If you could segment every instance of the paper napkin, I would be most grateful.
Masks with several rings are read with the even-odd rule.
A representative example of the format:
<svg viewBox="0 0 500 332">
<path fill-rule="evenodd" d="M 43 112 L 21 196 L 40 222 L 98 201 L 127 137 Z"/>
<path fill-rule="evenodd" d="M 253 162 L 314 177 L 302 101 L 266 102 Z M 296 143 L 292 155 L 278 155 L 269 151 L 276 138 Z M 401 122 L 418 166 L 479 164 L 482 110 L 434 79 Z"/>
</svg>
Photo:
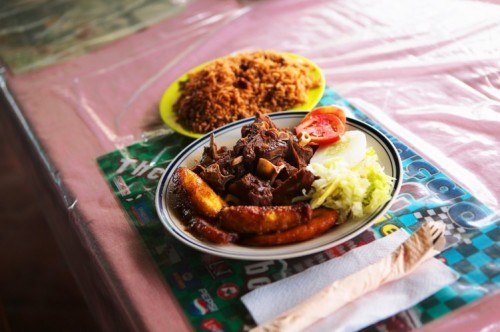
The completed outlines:
<svg viewBox="0 0 500 332">
<path fill-rule="evenodd" d="M 342 256 L 313 267 L 303 272 L 290 277 L 259 288 L 243 296 L 242 300 L 258 325 L 269 321 L 303 302 L 333 282 L 344 278 L 358 271 L 367 266 L 375 263 L 392 252 L 410 236 L 403 229 L 364 246 L 350 251 Z M 375 291 L 367 293 L 360 298 L 344 306 L 325 319 L 321 320 L 310 326 L 307 330 L 316 331 L 355 331 L 409 308 L 456 280 L 459 275 L 436 259 L 432 258 L 421 265 L 414 271 L 402 279 L 390 283 L 380 287 Z"/>
</svg>

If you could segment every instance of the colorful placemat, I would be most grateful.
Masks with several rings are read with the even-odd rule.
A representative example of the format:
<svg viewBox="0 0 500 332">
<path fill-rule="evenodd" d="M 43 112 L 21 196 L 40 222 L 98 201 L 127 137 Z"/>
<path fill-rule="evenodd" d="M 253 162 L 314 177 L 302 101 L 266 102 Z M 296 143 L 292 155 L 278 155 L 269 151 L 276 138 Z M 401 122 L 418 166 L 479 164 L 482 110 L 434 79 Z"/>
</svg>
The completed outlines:
<svg viewBox="0 0 500 332">
<path fill-rule="evenodd" d="M 243 294 L 258 287 L 294 274 L 393 232 L 401 227 L 413 232 L 423 221 L 438 220 L 445 223 L 448 246 L 439 257 L 461 275 L 460 279 L 412 308 L 365 329 L 366 331 L 411 330 L 448 313 L 466 304 L 479 299 L 500 286 L 500 217 L 435 167 L 386 131 L 330 88 L 326 88 L 319 105 L 338 104 L 348 107 L 355 117 L 370 124 L 385 133 L 396 146 L 403 162 L 404 180 L 400 194 L 387 214 L 369 230 L 343 244 L 315 254 L 293 259 L 262 261 L 258 262 L 226 259 L 198 252 L 180 243 L 166 231 L 157 216 L 154 204 L 155 191 L 159 178 L 172 158 L 192 141 L 188 138 L 172 133 L 134 144 L 99 157 L 97 161 L 105 177 L 146 247 L 161 271 L 195 330 L 200 331 L 240 331 L 255 324 L 239 299 Z"/>
</svg>

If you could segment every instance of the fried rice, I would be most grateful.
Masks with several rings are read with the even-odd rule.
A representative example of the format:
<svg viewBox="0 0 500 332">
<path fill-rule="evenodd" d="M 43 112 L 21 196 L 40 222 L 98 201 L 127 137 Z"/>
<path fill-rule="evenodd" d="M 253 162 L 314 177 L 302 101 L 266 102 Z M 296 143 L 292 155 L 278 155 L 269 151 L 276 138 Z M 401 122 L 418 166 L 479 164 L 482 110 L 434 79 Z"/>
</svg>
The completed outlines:
<svg viewBox="0 0 500 332">
<path fill-rule="evenodd" d="M 178 118 L 178 122 L 186 128 L 197 133 L 205 133 L 236 120 L 253 116 L 259 112 L 268 113 L 288 110 L 307 101 L 309 90 L 320 86 L 320 80 L 313 75 L 314 66 L 300 59 L 293 58 L 274 51 L 256 51 L 227 56 L 214 61 L 199 71 L 189 75 L 186 81 L 180 82 L 180 96 L 173 106 Z"/>
</svg>

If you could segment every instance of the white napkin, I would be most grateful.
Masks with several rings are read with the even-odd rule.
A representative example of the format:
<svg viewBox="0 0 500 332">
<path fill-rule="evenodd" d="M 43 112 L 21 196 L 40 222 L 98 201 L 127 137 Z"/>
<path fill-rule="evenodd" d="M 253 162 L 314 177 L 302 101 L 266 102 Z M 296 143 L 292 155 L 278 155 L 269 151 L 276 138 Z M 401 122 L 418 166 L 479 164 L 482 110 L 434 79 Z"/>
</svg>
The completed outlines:
<svg viewBox="0 0 500 332">
<path fill-rule="evenodd" d="M 242 300 L 258 325 L 274 318 L 305 300 L 336 280 L 341 279 L 367 266 L 376 262 L 392 252 L 410 236 L 403 229 L 383 238 L 361 247 L 352 250 L 342 256 L 310 268 L 303 272 L 257 289 L 243 296 Z M 318 322 L 308 329 L 312 331 L 355 331 L 409 308 L 456 280 L 459 275 L 435 258 L 427 261 L 406 277 L 383 286 L 376 290 L 367 294 L 360 299 L 354 301 L 343 307 L 327 318 Z"/>
</svg>

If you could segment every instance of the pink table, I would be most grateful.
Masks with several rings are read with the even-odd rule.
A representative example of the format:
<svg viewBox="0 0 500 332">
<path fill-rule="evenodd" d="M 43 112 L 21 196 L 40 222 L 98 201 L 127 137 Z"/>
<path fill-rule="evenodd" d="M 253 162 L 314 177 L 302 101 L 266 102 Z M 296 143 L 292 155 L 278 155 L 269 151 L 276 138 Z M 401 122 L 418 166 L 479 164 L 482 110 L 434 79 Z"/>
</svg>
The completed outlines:
<svg viewBox="0 0 500 332">
<path fill-rule="evenodd" d="M 300 54 L 314 60 L 323 70 L 328 84 L 385 128 L 434 164 L 496 212 L 500 212 L 498 170 L 500 166 L 500 18 L 500 6 L 493 1 L 321 1 L 293 0 L 255 1 L 205 0 L 192 3 L 175 17 L 81 57 L 38 71 L 17 76 L 5 74 L 12 95 L 7 91 L 6 103 L 17 104 L 10 116 L 20 128 L 21 140 L 37 162 L 38 186 L 45 189 L 41 197 L 51 217 L 53 230 L 65 250 L 66 257 L 103 326 L 111 330 L 188 330 L 189 326 L 171 293 L 107 185 L 95 162 L 96 157 L 133 142 L 161 127 L 157 115 L 158 102 L 166 86 L 183 72 L 197 64 L 235 51 L 259 49 L 273 49 Z M 467 321 L 472 330 L 497 324 L 491 301 L 498 305 L 498 295 L 468 308 Z M 450 317 L 433 322 L 434 327 L 454 326 Z"/>
</svg>

